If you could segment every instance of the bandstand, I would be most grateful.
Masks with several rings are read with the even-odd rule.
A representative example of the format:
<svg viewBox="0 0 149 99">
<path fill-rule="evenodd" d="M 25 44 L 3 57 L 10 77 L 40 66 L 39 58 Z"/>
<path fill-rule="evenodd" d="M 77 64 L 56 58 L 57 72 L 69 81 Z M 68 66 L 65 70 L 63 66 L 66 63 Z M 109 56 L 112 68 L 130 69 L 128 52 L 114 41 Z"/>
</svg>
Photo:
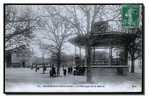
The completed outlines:
<svg viewBox="0 0 149 99">
<path fill-rule="evenodd" d="M 86 33 L 89 35 L 81 36 L 77 36 L 72 39 L 71 42 L 73 44 L 76 46 L 80 46 L 84 48 L 86 50 L 88 50 L 86 57 L 86 61 L 87 59 L 88 61 L 85 66 L 88 68 L 89 66 L 92 70 L 92 68 L 112 68 L 116 69 L 117 73 L 117 74 L 124 75 L 129 71 L 128 60 L 128 47 L 129 41 L 133 39 L 136 35 L 132 33 L 120 32 L 115 32 L 115 31 L 113 32 L 95 33 Z M 109 50 L 108 54 L 108 62 L 106 64 L 102 64 L 95 61 L 96 49 L 101 49 L 103 48 L 107 50 Z M 116 48 L 122 50 L 121 53 L 120 58 L 118 59 L 113 59 L 112 56 L 112 49 L 113 49 Z"/>
</svg>

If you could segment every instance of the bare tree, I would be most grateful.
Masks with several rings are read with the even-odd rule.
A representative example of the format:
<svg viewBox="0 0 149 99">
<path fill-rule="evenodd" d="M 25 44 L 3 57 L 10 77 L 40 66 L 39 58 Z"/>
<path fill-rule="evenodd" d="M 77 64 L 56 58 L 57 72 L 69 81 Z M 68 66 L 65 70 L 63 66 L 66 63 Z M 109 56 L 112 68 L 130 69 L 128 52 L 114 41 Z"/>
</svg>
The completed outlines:
<svg viewBox="0 0 149 99">
<path fill-rule="evenodd" d="M 55 15 L 55 12 L 50 10 L 51 9 L 46 9 L 47 13 L 48 11 L 48 16 L 43 18 L 44 23 L 45 25 L 45 29 L 46 27 L 47 32 L 44 37 L 44 39 L 48 40 L 49 44 L 48 42 L 49 46 L 49 49 L 51 53 L 56 55 L 57 57 L 57 76 L 59 76 L 60 72 L 61 60 L 62 52 L 64 48 L 64 45 L 72 34 L 71 27 L 70 29 L 70 24 L 62 19 L 61 17 Z"/>
<path fill-rule="evenodd" d="M 129 40 L 128 43 L 128 52 L 130 56 L 131 62 L 131 72 L 134 73 L 135 71 L 135 60 L 141 57 L 142 60 L 142 29 L 138 28 L 134 28 L 136 29 L 132 29 L 131 32 L 136 35 L 132 35 Z"/>
</svg>

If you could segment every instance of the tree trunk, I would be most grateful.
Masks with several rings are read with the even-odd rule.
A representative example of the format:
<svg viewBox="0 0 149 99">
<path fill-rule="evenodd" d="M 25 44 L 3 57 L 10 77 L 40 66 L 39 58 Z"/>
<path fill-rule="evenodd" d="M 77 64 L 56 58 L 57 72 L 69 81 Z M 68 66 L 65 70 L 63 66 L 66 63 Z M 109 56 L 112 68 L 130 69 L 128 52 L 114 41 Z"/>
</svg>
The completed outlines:
<svg viewBox="0 0 149 99">
<path fill-rule="evenodd" d="M 135 62 L 133 57 L 131 57 L 131 73 L 134 73 L 135 68 L 134 67 L 134 62 Z"/>
<path fill-rule="evenodd" d="M 60 70 L 61 60 L 61 55 L 60 50 L 57 54 L 57 76 L 61 75 L 60 74 Z"/>
<path fill-rule="evenodd" d="M 75 57 L 76 55 L 76 45 L 74 45 L 75 47 Z"/>
<path fill-rule="evenodd" d="M 44 54 L 42 52 L 42 62 L 43 74 L 45 74 L 45 69 L 44 58 Z"/>
<path fill-rule="evenodd" d="M 80 54 L 79 57 L 80 55 L 80 64 L 82 67 L 82 61 L 81 50 L 81 46 L 79 46 L 79 47 L 80 52 L 79 50 Z"/>
<path fill-rule="evenodd" d="M 92 79 L 90 78 L 92 78 L 91 69 L 90 60 L 91 62 L 91 49 L 89 45 L 87 45 L 86 48 L 86 59 L 87 73 L 87 82 L 90 83 L 91 83 Z"/>
<path fill-rule="evenodd" d="M 81 46 L 79 46 L 79 51 L 80 49 L 79 53 L 80 51 L 80 60 L 82 56 L 81 55 Z"/>
</svg>

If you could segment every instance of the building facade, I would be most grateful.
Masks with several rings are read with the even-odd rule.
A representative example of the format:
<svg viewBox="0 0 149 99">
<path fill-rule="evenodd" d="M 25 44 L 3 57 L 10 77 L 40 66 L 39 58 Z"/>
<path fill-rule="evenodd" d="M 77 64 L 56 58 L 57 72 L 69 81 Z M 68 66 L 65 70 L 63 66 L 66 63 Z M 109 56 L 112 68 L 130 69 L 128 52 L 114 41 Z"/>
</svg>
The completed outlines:
<svg viewBox="0 0 149 99">
<path fill-rule="evenodd" d="M 13 49 L 7 50 L 5 50 L 5 66 L 8 67 L 27 67 L 31 65 L 32 64 L 31 59 L 31 52 L 29 48 L 27 48 L 23 45 L 24 46 L 20 46 Z"/>
</svg>

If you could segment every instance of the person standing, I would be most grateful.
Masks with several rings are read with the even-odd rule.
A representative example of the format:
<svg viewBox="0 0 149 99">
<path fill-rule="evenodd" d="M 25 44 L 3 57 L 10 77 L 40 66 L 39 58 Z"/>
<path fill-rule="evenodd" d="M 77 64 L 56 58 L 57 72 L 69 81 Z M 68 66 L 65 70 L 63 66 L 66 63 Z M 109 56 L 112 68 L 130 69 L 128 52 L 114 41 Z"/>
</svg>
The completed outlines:
<svg viewBox="0 0 149 99">
<path fill-rule="evenodd" d="M 63 75 L 66 76 L 66 73 L 67 71 L 64 67 L 63 71 Z"/>
</svg>

